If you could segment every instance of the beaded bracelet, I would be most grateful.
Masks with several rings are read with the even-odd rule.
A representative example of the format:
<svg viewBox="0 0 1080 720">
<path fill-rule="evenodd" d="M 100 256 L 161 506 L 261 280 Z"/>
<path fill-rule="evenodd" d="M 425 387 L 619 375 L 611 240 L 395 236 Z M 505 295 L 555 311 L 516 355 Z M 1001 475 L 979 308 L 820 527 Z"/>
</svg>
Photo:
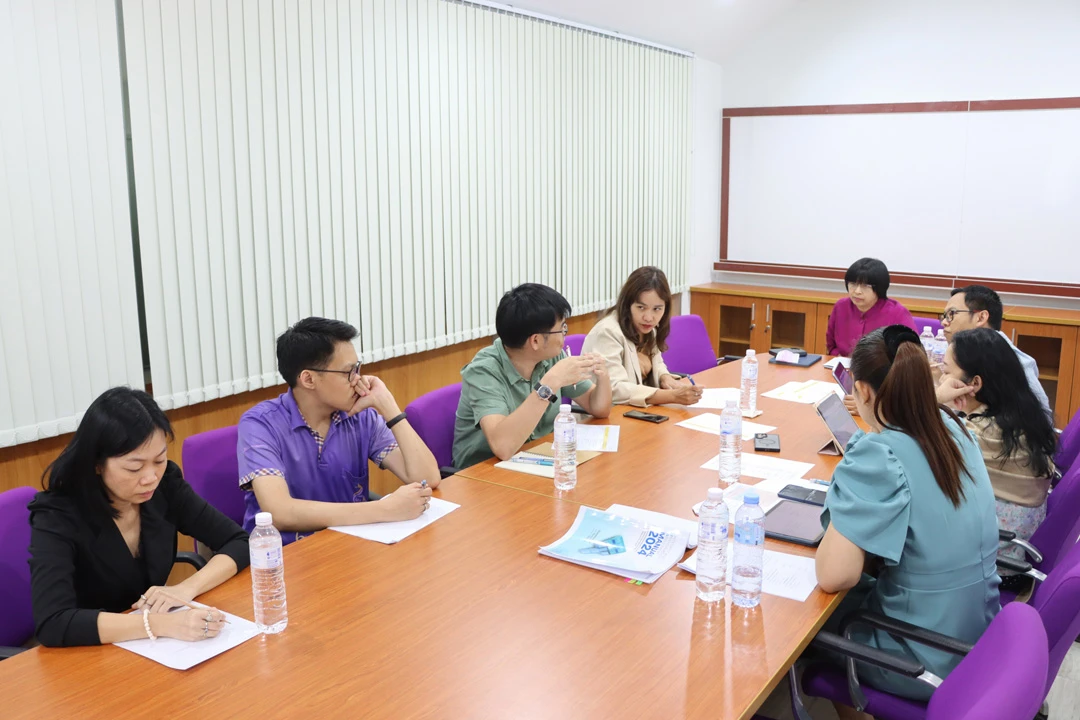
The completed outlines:
<svg viewBox="0 0 1080 720">
<path fill-rule="evenodd" d="M 156 637 L 151 630 L 150 626 L 149 617 L 149 608 L 145 607 L 143 609 L 143 620 L 144 628 L 149 639 L 156 642 Z"/>
</svg>

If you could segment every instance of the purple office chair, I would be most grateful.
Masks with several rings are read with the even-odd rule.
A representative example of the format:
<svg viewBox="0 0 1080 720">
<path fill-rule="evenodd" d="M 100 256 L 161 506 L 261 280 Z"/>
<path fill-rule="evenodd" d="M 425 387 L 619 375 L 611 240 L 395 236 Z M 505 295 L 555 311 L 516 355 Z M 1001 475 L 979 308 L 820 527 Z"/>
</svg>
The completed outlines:
<svg viewBox="0 0 1080 720">
<path fill-rule="evenodd" d="M 1078 411 L 1069 422 L 1059 437 L 1058 442 L 1058 448 L 1054 458 L 1055 464 L 1060 472 L 1064 475 L 1072 466 L 1080 452 L 1080 411 Z"/>
<path fill-rule="evenodd" d="M 1049 663 L 1045 689 L 1048 694 L 1067 653 L 1080 633 L 1080 545 L 1075 545 L 1058 564 L 1045 581 L 1037 586 L 1030 600 L 1030 605 L 1038 611 L 1046 631 L 1049 644 Z"/>
<path fill-rule="evenodd" d="M 230 426 L 190 436 L 184 440 L 182 448 L 183 475 L 195 491 L 214 507 L 238 524 L 242 524 L 245 512 L 244 492 L 239 489 L 239 465 L 237 456 L 238 426 Z"/>
<path fill-rule="evenodd" d="M 443 478 L 454 474 L 452 449 L 453 445 L 456 414 L 461 394 L 461 383 L 455 383 L 428 393 L 416 399 L 406 407 L 409 422 L 434 455 Z"/>
<path fill-rule="evenodd" d="M 853 614 L 859 623 L 888 629 L 892 634 L 908 638 L 944 651 L 964 656 L 959 665 L 942 681 L 926 674 L 923 666 L 906 658 L 863 645 L 831 633 L 820 633 L 812 643 L 813 647 L 827 649 L 926 683 L 932 687 L 939 683 L 928 704 L 895 696 L 854 682 L 849 687 L 849 675 L 831 664 L 819 663 L 810 667 L 802 676 L 802 688 L 807 694 L 850 705 L 858 705 L 879 720 L 984 720 L 1030 720 L 1038 713 L 1046 694 L 1049 659 L 1047 634 L 1039 614 L 1032 606 L 1014 602 L 1003 609 L 974 646 L 912 626 L 861 612 Z M 798 720 L 811 720 L 799 693 L 796 671 L 789 672 L 793 710 Z"/>
<path fill-rule="evenodd" d="M 573 334 L 565 336 L 565 345 L 570 349 L 572 356 L 581 356 L 583 345 L 586 335 L 582 334 Z"/>
<path fill-rule="evenodd" d="M 667 339 L 668 350 L 662 356 L 669 370 L 675 373 L 688 375 L 697 373 L 716 366 L 718 362 L 713 346 L 701 317 L 696 315 L 672 316 L 670 323 L 670 333 Z"/>
<path fill-rule="evenodd" d="M 942 324 L 939 318 L 913 317 L 917 334 L 922 334 L 924 328 L 928 326 L 931 328 L 932 333 L 936 336 L 937 332 L 942 328 Z"/>
<path fill-rule="evenodd" d="M 36 493 L 33 487 L 19 487 L 0 493 L 0 606 L 4 609 L 0 617 L 0 660 L 22 651 L 19 646 L 27 642 L 35 633 L 31 600 L 29 559 L 30 530 L 28 505 Z"/>
</svg>

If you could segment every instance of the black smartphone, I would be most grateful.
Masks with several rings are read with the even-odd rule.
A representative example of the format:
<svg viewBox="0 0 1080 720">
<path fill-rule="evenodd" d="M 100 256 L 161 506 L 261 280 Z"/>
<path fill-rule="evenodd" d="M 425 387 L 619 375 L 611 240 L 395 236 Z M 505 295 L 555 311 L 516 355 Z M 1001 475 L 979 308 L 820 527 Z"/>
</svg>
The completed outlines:
<svg viewBox="0 0 1080 720">
<path fill-rule="evenodd" d="M 780 498 L 813 505 L 823 506 L 826 498 L 826 492 L 821 490 L 813 490 L 795 485 L 787 485 L 777 494 Z"/>
<path fill-rule="evenodd" d="M 662 415 L 646 413 L 634 410 L 633 411 L 629 411 L 624 414 L 625 417 L 642 420 L 649 422 L 658 424 L 667 421 L 670 417 Z"/>
<path fill-rule="evenodd" d="M 772 452 L 779 453 L 781 448 L 779 436 L 775 434 L 757 433 L 754 437 L 754 449 L 758 452 Z"/>
</svg>

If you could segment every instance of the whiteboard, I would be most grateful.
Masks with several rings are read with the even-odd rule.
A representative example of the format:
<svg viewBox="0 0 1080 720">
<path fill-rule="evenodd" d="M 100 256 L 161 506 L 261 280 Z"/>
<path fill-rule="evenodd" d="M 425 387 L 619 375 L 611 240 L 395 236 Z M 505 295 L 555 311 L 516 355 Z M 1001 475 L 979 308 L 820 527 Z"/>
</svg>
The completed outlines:
<svg viewBox="0 0 1080 720">
<path fill-rule="evenodd" d="M 842 267 L 863 256 L 880 257 L 893 271 L 1080 283 L 1080 263 L 1057 260 L 1076 256 L 1080 234 L 1080 110 L 1067 110 L 750 117 L 731 118 L 728 258 L 732 260 Z"/>
</svg>

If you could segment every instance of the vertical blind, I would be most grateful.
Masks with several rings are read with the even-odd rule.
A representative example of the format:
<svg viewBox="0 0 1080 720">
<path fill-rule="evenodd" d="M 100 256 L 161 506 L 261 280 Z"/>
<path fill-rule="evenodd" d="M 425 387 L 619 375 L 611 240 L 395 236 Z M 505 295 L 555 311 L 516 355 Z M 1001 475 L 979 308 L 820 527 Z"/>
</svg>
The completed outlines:
<svg viewBox="0 0 1080 720">
<path fill-rule="evenodd" d="M 628 273 L 644 263 L 663 267 L 676 291 L 684 289 L 688 241 L 691 61 L 685 56 L 500 10 L 441 0 L 123 0 L 135 176 L 149 347 L 155 394 L 164 407 L 175 407 L 281 382 L 276 370 L 274 340 L 289 324 L 309 315 L 333 316 L 358 326 L 361 359 L 374 361 L 494 334 L 494 312 L 502 292 L 523 281 L 544 282 L 564 292 L 578 314 L 609 306 Z"/>
<path fill-rule="evenodd" d="M 0 273 L 0 447 L 73 431 L 91 400 L 108 387 L 121 384 L 143 387 L 143 378 L 131 232 L 116 13 L 113 0 L 0 0 Z"/>
</svg>

